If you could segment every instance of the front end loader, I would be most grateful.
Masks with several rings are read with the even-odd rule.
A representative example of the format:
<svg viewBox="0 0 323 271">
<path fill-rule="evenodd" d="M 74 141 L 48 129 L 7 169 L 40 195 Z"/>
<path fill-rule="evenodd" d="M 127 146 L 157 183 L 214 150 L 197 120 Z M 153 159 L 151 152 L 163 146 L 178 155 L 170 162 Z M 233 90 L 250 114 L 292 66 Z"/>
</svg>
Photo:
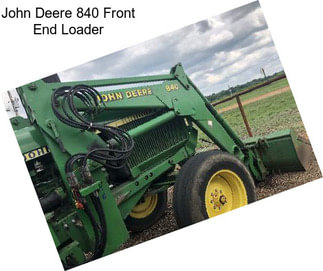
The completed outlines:
<svg viewBox="0 0 323 271">
<path fill-rule="evenodd" d="M 28 121 L 18 117 L 11 120 L 19 144 L 54 241 L 65 269 L 85 263 L 116 251 L 129 237 L 129 231 L 141 231 L 149 227 L 161 217 L 167 206 L 167 188 L 174 186 L 174 210 L 178 227 L 184 227 L 256 201 L 255 184 L 274 172 L 305 170 L 307 147 L 291 130 L 280 131 L 264 137 L 256 137 L 243 142 L 217 112 L 185 73 L 181 64 L 177 64 L 165 75 L 73 82 L 48 82 L 40 80 L 18 88 L 17 90 L 28 117 Z M 196 154 L 198 132 L 204 132 L 218 149 Z"/>
</svg>

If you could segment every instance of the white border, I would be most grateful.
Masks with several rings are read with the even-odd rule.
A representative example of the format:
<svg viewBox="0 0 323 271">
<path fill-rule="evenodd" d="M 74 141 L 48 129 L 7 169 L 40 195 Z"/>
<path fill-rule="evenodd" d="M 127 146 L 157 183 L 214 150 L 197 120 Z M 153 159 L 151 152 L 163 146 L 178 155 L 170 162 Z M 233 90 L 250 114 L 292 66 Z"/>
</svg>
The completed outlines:
<svg viewBox="0 0 323 271">
<path fill-rule="evenodd" d="M 323 226 L 321 211 L 323 184 L 321 180 L 288 191 L 222 216 L 164 236 L 77 268 L 75 270 L 203 270 L 322 270 L 321 251 L 323 240 L 322 230 Z M 60 71 L 143 41 L 241 5 L 250 1 L 158 1 L 122 1 L 122 7 L 135 6 L 138 12 L 138 18 L 131 23 L 126 21 L 109 23 L 106 34 L 100 37 L 59 39 L 54 37 L 44 38 L 31 36 L 28 22 L 0 22 L 1 46 L 0 55 L 1 63 L 0 71 L 2 92 L 55 72 Z M 62 270 L 57 254 L 22 158 L 2 104 L 0 103 L 1 139 L 1 194 L 0 198 L 1 218 L 0 238 L 1 242 L 1 266 L 3 270 L 15 270 L 19 268 L 38 270 Z M 320 1 L 276 1 L 264 0 L 260 2 L 294 95 L 318 159 L 322 168 L 323 148 L 321 123 L 322 107 L 321 64 L 322 60 L 321 19 L 321 8 Z M 1 10 L 5 4 L 11 6 L 22 6 L 45 5 L 43 1 L 6 1 L 0 3 Z M 85 1 L 68 1 L 57 0 L 45 3 L 55 8 L 79 5 Z M 106 1 L 96 1 L 97 5 L 107 5 Z M 119 2 L 114 0 L 107 4 L 118 6 Z M 49 57 L 48 50 L 55 50 Z"/>
</svg>

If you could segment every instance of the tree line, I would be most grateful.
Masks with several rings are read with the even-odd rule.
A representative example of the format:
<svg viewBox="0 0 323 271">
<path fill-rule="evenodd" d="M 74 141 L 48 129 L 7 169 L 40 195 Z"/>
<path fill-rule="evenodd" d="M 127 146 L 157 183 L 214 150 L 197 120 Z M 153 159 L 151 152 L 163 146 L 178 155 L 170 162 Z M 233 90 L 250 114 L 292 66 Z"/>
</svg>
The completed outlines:
<svg viewBox="0 0 323 271">
<path fill-rule="evenodd" d="M 276 77 L 282 75 L 286 73 L 282 70 L 283 71 L 280 71 L 268 76 L 255 79 L 252 80 L 240 85 L 237 85 L 233 87 L 231 87 L 225 90 L 223 90 L 217 93 L 213 93 L 205 97 L 211 102 L 222 99 L 229 96 L 247 89 L 257 84 L 259 84 Z"/>
</svg>

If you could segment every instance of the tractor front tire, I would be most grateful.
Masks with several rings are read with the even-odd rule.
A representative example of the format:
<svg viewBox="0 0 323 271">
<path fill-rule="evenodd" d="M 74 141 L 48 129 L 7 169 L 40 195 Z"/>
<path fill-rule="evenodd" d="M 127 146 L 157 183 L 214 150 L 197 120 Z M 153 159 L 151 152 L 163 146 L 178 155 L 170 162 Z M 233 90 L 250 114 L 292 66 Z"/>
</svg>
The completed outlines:
<svg viewBox="0 0 323 271">
<path fill-rule="evenodd" d="M 208 218 L 213 217 L 256 201 L 256 195 L 254 181 L 249 171 L 241 161 L 232 155 L 228 153 L 220 151 L 208 151 L 194 156 L 187 161 L 181 169 L 174 186 L 173 203 L 174 212 L 177 223 L 180 228 L 190 225 Z"/>
<path fill-rule="evenodd" d="M 167 207 L 167 190 L 155 194 L 143 197 L 133 209 L 125 221 L 128 230 L 134 232 L 140 232 L 149 228 L 159 220 L 164 213 Z"/>
</svg>

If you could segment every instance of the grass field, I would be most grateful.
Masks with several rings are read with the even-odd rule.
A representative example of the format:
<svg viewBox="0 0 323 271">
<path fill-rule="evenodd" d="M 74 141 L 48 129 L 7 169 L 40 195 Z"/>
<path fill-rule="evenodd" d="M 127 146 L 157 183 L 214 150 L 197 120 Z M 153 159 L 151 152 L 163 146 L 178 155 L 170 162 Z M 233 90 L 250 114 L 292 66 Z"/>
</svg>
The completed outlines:
<svg viewBox="0 0 323 271">
<path fill-rule="evenodd" d="M 274 90 L 275 90 L 288 86 L 288 82 L 286 78 L 284 78 L 269 85 L 258 89 L 247 94 L 240 96 L 241 101 L 242 101 L 255 97 L 268 93 Z M 220 109 L 231 105 L 236 103 L 236 100 L 234 99 L 216 106 L 215 108 L 218 109 Z"/>
<path fill-rule="evenodd" d="M 304 134 L 305 130 L 301 118 L 291 91 L 285 92 L 244 106 L 245 112 L 254 136 L 259 135 L 265 135 L 272 132 L 283 129 L 292 128 L 298 133 Z M 248 136 L 242 117 L 238 108 L 222 113 L 222 116 L 239 136 L 243 139 L 247 138 Z M 266 88 L 261 92 L 255 91 L 251 93 L 255 98 L 255 94 L 260 95 L 269 92 L 287 85 L 288 87 L 287 81 L 283 82 L 276 82 L 279 83 L 274 89 L 271 85 L 271 89 Z M 199 140 L 198 147 L 205 148 L 209 147 L 208 143 Z M 201 139 L 207 139 L 206 135 L 199 133 Z"/>
</svg>

